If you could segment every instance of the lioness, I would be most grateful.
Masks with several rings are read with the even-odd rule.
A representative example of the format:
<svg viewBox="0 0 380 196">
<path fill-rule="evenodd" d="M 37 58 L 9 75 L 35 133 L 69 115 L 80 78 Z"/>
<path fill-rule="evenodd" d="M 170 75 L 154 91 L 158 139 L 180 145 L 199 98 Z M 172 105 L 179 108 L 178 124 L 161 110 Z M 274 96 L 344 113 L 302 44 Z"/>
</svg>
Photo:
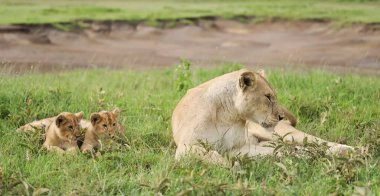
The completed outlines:
<svg viewBox="0 0 380 196">
<path fill-rule="evenodd" d="M 46 126 L 46 138 L 44 144 L 43 142 L 43 147 L 50 151 L 54 151 L 60 154 L 64 153 L 66 151 L 71 152 L 79 150 L 77 143 L 77 138 L 80 134 L 80 122 L 83 116 L 83 112 L 75 113 L 75 114 L 67 112 L 62 112 L 57 116 L 52 118 L 48 118 L 53 121 Z"/>
<path fill-rule="evenodd" d="M 85 133 L 85 137 L 82 145 L 80 149 L 84 153 L 97 149 L 101 147 L 101 142 L 105 142 L 115 136 L 124 136 L 124 131 L 121 125 L 118 123 L 119 109 L 115 109 L 112 111 L 103 111 L 96 113 L 92 113 L 90 117 L 90 122 L 82 120 L 81 127 L 87 129 Z"/>
<path fill-rule="evenodd" d="M 285 138 L 302 145 L 304 137 L 308 137 L 309 141 L 326 142 L 321 139 L 302 132 L 293 127 L 292 124 L 295 125 L 295 119 L 290 112 L 279 106 L 275 92 L 271 86 L 263 76 L 263 73 L 257 73 L 244 69 L 233 72 L 215 78 L 189 90 L 184 97 L 180 100 L 175 109 L 172 116 L 172 123 L 173 135 L 177 148 L 175 155 L 177 159 L 186 153 L 190 151 L 211 162 L 225 164 L 225 161 L 219 153 L 230 153 L 233 155 L 242 155 L 247 154 L 248 156 L 265 155 L 273 152 L 273 148 L 263 146 L 261 141 L 273 140 L 274 133 L 284 136 L 289 133 Z M 337 153 L 341 150 L 351 149 L 352 147 L 327 141 L 331 151 Z M 206 143 L 210 146 L 212 150 L 206 150 L 201 143 Z M 291 122 L 283 119 L 286 115 Z"/>
</svg>

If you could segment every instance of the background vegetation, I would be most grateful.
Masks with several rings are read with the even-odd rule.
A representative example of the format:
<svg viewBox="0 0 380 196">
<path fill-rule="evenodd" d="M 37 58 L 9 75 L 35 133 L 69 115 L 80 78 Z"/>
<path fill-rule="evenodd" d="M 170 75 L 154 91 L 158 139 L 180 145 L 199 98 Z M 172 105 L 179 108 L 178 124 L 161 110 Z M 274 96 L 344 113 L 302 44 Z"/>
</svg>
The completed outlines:
<svg viewBox="0 0 380 196">
<path fill-rule="evenodd" d="M 48 0 L 0 0 L 0 24 L 30 24 L 47 23 L 68 22 L 81 19 L 96 20 L 127 20 L 131 21 L 148 20 L 168 19 L 191 18 L 212 16 L 213 17 L 217 16 L 229 18 L 251 16 L 255 16 L 257 20 L 264 20 L 274 18 L 279 18 L 291 20 L 332 20 L 339 23 L 380 23 L 380 2 L 377 0 L 272 0 L 265 1 L 257 0 L 181 0 L 134 1 L 136 0 L 112 0 L 106 1 L 96 0 L 92 1 L 86 0 L 56 0 L 52 1 Z"/>
</svg>

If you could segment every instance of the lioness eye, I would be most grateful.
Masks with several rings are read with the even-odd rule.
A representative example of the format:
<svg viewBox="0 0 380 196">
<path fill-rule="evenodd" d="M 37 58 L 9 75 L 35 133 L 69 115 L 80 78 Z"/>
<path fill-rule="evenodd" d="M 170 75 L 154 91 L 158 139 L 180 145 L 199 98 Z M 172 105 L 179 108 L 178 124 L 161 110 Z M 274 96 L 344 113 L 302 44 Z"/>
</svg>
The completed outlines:
<svg viewBox="0 0 380 196">
<path fill-rule="evenodd" d="M 105 124 L 103 124 L 103 127 L 106 128 L 108 126 Z"/>
<path fill-rule="evenodd" d="M 271 100 L 271 96 L 268 94 L 264 96 L 269 100 L 270 102 Z"/>
<path fill-rule="evenodd" d="M 113 126 L 116 126 L 116 123 L 113 123 Z"/>
</svg>

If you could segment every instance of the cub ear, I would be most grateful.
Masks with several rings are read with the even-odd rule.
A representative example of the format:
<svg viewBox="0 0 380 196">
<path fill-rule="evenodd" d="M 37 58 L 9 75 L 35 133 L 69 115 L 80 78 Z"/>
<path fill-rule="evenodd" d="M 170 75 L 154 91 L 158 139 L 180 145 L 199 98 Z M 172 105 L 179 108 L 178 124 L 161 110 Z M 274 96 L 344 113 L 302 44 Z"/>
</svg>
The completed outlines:
<svg viewBox="0 0 380 196">
<path fill-rule="evenodd" d="M 75 115 L 80 121 L 83 117 L 83 111 L 77 113 L 75 113 Z"/>
<path fill-rule="evenodd" d="M 261 69 L 256 72 L 264 78 L 266 78 L 266 75 L 264 70 L 262 69 Z"/>
<path fill-rule="evenodd" d="M 120 109 L 118 108 L 114 108 L 116 109 L 112 110 L 112 113 L 117 117 L 118 117 L 120 113 Z"/>
<path fill-rule="evenodd" d="M 99 114 L 100 113 L 94 113 L 92 114 L 91 114 L 90 118 L 92 125 L 95 125 L 100 121 L 101 117 Z"/>
<path fill-rule="evenodd" d="M 67 119 L 66 118 L 65 116 L 61 114 L 62 115 L 59 115 L 56 119 L 55 124 L 56 122 L 57 127 L 59 127 L 64 123 L 65 123 Z"/>
<path fill-rule="evenodd" d="M 242 73 L 239 79 L 239 84 L 240 88 L 244 91 L 247 87 L 251 87 L 254 86 L 254 85 L 256 81 L 256 77 L 254 73 L 252 72 L 246 72 Z"/>
</svg>

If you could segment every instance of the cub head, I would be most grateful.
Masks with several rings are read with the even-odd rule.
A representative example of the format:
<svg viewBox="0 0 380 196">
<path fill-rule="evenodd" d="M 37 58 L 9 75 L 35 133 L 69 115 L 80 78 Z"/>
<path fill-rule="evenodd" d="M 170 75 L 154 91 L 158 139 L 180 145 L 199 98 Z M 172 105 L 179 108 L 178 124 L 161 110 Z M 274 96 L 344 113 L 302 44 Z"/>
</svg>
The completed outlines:
<svg viewBox="0 0 380 196">
<path fill-rule="evenodd" d="M 252 121 L 257 123 L 266 128 L 274 127 L 280 119 L 281 121 L 281 116 L 279 111 L 279 107 L 277 103 L 277 98 L 275 92 L 265 78 L 263 72 L 256 73 L 249 71 L 245 71 L 239 76 L 238 87 L 238 92 L 236 100 L 235 105 L 240 114 L 244 119 Z"/>
<path fill-rule="evenodd" d="M 117 135 L 118 127 L 118 121 L 117 123 L 118 117 L 120 112 L 119 109 L 115 109 L 112 111 L 103 111 L 96 113 L 92 113 L 90 117 L 91 123 L 94 128 L 96 134 L 100 137 L 113 137 L 116 133 Z"/>
<path fill-rule="evenodd" d="M 83 112 L 73 113 L 66 112 L 62 112 L 56 117 L 55 122 L 55 123 L 59 130 L 58 133 L 59 138 L 72 141 L 76 140 L 77 137 L 80 136 L 80 127 L 79 123 L 80 121 L 83 117 Z"/>
</svg>

